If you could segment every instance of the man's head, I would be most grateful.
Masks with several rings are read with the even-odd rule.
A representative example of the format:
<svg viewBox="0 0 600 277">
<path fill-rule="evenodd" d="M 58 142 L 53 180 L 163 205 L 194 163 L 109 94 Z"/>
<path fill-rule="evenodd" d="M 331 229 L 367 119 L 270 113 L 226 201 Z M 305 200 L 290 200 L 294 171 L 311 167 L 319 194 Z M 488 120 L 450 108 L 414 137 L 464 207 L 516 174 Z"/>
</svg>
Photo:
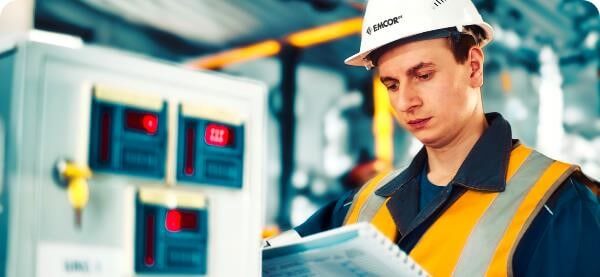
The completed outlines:
<svg viewBox="0 0 600 277">
<path fill-rule="evenodd" d="M 426 1 L 396 0 L 370 0 L 365 14 L 361 47 L 361 51 L 346 60 L 347 64 L 378 68 L 382 83 L 387 87 L 392 105 L 400 124 L 424 144 L 431 147 L 442 147 L 457 139 L 471 128 L 474 118 L 483 116 L 480 89 L 483 83 L 483 69 L 484 55 L 482 49 L 492 39 L 493 31 L 489 24 L 485 23 L 470 0 Z M 390 17 L 396 13 L 400 16 Z"/>
</svg>

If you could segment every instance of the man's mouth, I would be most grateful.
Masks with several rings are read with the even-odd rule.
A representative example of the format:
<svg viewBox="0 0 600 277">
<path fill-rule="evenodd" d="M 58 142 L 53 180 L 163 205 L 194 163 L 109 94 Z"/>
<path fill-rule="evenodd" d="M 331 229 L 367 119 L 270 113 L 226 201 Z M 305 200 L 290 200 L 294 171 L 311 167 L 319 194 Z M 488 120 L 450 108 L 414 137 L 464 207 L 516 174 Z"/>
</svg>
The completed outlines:
<svg viewBox="0 0 600 277">
<path fill-rule="evenodd" d="M 417 119 L 408 121 L 407 124 L 413 128 L 418 129 L 424 128 L 429 121 L 432 117 L 428 117 L 428 118 Z"/>
</svg>

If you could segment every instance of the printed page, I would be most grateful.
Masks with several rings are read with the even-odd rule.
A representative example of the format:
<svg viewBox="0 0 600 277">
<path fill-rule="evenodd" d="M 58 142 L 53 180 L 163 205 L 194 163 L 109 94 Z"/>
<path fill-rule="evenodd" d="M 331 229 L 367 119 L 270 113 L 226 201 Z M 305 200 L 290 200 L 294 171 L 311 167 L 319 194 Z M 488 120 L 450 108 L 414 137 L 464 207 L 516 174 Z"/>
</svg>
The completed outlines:
<svg viewBox="0 0 600 277">
<path fill-rule="evenodd" d="M 350 229 L 329 233 L 332 235 L 321 234 L 318 240 L 307 238 L 309 242 L 305 242 L 306 248 L 301 248 L 302 242 L 300 241 L 286 248 L 290 253 L 283 255 L 283 251 L 278 251 L 277 256 L 265 255 L 269 258 L 263 260 L 263 276 L 270 276 L 274 277 L 281 276 L 428 276 L 425 272 L 409 257 L 394 244 L 370 226 L 360 228 Z M 330 243 L 337 240 L 337 243 Z M 324 241 L 328 243 L 318 243 Z"/>
</svg>

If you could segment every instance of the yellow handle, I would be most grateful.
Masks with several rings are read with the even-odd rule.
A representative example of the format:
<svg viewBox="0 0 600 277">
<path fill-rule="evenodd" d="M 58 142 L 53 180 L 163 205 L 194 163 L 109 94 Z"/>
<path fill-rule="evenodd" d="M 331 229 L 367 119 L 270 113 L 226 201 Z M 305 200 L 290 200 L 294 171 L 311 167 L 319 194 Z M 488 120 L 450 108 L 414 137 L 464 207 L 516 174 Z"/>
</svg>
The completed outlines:
<svg viewBox="0 0 600 277">
<path fill-rule="evenodd" d="M 78 178 L 83 178 L 87 179 L 91 177 L 92 177 L 92 173 L 90 169 L 87 166 L 85 167 L 78 166 L 72 163 L 68 162 L 67 162 L 64 167 L 63 171 L 62 172 L 63 177 L 68 180 Z"/>
<path fill-rule="evenodd" d="M 71 162 L 63 161 L 58 164 L 58 169 L 62 178 L 66 181 L 67 185 L 67 189 L 68 199 L 70 203 L 73 208 L 80 211 L 87 205 L 89 198 L 89 188 L 87 180 L 89 178 L 92 176 L 92 171 L 86 166 L 79 166 Z"/>
<path fill-rule="evenodd" d="M 81 210 L 86 206 L 89 199 L 89 189 L 88 184 L 86 179 L 77 177 L 69 179 L 68 183 L 67 192 L 69 201 L 73 208 Z"/>
</svg>

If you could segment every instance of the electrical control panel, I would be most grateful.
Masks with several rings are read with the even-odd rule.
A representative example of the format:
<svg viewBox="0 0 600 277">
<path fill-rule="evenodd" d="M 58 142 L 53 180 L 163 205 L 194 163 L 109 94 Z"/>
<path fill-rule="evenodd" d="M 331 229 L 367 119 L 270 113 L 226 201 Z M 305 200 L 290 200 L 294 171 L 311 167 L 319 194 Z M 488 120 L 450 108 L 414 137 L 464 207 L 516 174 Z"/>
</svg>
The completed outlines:
<svg viewBox="0 0 600 277">
<path fill-rule="evenodd" d="M 0 180 L 0 240 L 7 245 L 0 253 L 0 276 L 260 276 L 261 231 L 264 219 L 263 190 L 265 165 L 266 87 L 258 82 L 215 73 L 193 71 L 170 64 L 99 47 L 58 45 L 24 40 L 0 54 L 0 137 L 4 142 Z"/>
<path fill-rule="evenodd" d="M 113 100 L 114 98 L 118 99 L 119 95 L 112 96 L 110 90 L 99 86 L 93 88 L 90 133 L 89 163 L 92 169 L 96 170 L 158 178 L 163 178 L 165 174 L 165 164 L 167 140 L 167 127 L 166 123 L 167 113 L 167 104 L 163 101 L 148 101 L 127 105 Z"/>
<path fill-rule="evenodd" d="M 207 274 L 207 269 L 208 225 L 208 211 L 206 201 L 202 196 L 191 196 L 197 198 L 187 206 L 165 207 L 159 202 L 152 202 L 161 191 L 144 190 L 138 193 L 136 200 L 136 224 L 135 229 L 137 234 L 135 244 L 135 266 L 136 272 L 160 273 L 174 273 Z"/>
<path fill-rule="evenodd" d="M 214 116 L 209 110 L 198 107 L 192 107 L 188 105 L 182 105 L 179 114 L 178 122 L 180 127 L 179 131 L 178 156 L 178 169 L 177 176 L 178 180 L 186 181 L 201 184 L 215 184 L 233 188 L 242 188 L 243 160 L 244 140 L 244 127 L 241 121 L 235 117 L 227 116 L 219 118 Z"/>
</svg>

